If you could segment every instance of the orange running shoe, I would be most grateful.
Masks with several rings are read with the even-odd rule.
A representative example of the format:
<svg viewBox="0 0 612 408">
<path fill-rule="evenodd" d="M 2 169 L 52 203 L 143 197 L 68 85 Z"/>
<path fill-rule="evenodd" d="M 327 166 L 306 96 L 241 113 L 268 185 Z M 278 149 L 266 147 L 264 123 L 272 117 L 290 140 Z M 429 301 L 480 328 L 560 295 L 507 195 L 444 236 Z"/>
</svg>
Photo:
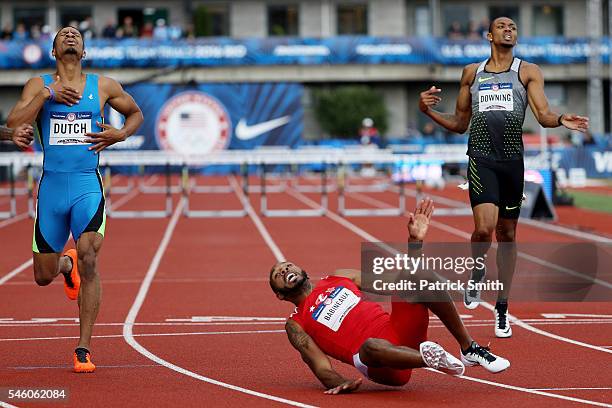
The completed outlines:
<svg viewBox="0 0 612 408">
<path fill-rule="evenodd" d="M 95 371 L 95 365 L 91 362 L 90 358 L 91 358 L 89 350 L 80 347 L 75 349 L 74 358 L 74 372 L 79 373 L 90 373 Z"/>
<path fill-rule="evenodd" d="M 66 274 L 62 273 L 64 277 L 64 289 L 66 294 L 68 298 L 75 301 L 78 297 L 80 286 L 80 276 L 78 270 L 77 253 L 75 249 L 68 249 L 63 255 L 68 256 L 72 259 L 72 269 L 70 274 Z"/>
</svg>

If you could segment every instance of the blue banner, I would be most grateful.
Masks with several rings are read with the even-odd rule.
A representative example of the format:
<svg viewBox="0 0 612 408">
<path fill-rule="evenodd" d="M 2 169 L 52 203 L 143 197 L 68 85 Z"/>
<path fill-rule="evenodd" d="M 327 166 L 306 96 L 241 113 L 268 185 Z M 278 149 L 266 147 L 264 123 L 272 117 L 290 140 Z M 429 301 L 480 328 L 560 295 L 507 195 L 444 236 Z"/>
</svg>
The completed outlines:
<svg viewBox="0 0 612 408">
<path fill-rule="evenodd" d="M 114 148 L 121 149 L 164 150 L 187 154 L 202 154 L 225 149 L 251 149 L 263 145 L 274 146 L 278 145 L 296 147 L 302 143 L 303 124 L 302 85 L 291 83 L 226 84 L 222 83 L 195 85 L 181 85 L 144 83 L 124 87 L 126 91 L 133 97 L 142 110 L 145 120 L 137 135 L 130 138 L 125 142 L 117 144 Z M 106 116 L 114 127 L 122 126 L 122 117 L 116 112 L 107 108 Z"/>
<path fill-rule="evenodd" d="M 490 53 L 490 46 L 487 41 L 455 40 L 427 37 L 392 37 L 341 36 L 319 39 L 294 37 L 247 39 L 222 38 L 170 41 L 155 41 L 148 39 L 129 39 L 119 40 L 97 39 L 86 42 L 87 57 L 84 61 L 84 65 L 92 68 L 149 67 L 214 67 L 218 66 L 356 64 L 429 64 L 462 65 L 486 59 Z M 541 64 L 562 64 L 585 63 L 591 49 L 588 39 L 577 39 L 535 37 L 521 39 L 516 47 L 516 56 L 531 62 Z M 0 69 L 49 68 L 54 66 L 54 60 L 50 52 L 52 45 L 50 40 L 37 42 L 11 41 L 0 41 Z M 597 45 L 603 61 L 607 63 L 610 52 L 609 38 L 602 38 Z"/>
</svg>

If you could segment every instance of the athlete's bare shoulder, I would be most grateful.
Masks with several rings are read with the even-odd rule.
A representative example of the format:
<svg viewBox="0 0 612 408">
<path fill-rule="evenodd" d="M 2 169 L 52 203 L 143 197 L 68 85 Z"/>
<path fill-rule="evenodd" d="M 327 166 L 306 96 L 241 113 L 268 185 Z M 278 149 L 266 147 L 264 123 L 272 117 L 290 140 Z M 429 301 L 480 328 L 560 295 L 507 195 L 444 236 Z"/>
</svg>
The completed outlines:
<svg viewBox="0 0 612 408">
<path fill-rule="evenodd" d="M 467 85 L 471 84 L 474 80 L 479 63 L 472 63 L 467 65 L 463 68 L 461 82 L 463 84 L 467 84 Z"/>
<path fill-rule="evenodd" d="M 540 68 L 537 64 L 531 63 L 523 60 L 520 65 L 519 74 L 522 81 L 526 86 L 533 80 L 541 80 L 542 76 L 542 72 Z"/>
<path fill-rule="evenodd" d="M 112 78 L 100 75 L 98 81 L 100 91 L 101 90 L 108 95 L 112 97 L 122 93 L 122 88 L 118 81 Z"/>
</svg>

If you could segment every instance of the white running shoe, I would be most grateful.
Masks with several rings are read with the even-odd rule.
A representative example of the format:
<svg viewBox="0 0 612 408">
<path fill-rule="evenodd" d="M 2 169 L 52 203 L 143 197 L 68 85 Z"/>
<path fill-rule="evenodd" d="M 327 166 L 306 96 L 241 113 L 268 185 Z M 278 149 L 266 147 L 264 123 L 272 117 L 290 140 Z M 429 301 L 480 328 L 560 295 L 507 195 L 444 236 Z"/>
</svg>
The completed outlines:
<svg viewBox="0 0 612 408">
<path fill-rule="evenodd" d="M 512 331 L 509 320 L 507 315 L 508 311 L 508 304 L 504 302 L 505 303 L 501 303 L 497 302 L 494 309 L 495 319 L 495 336 L 499 338 L 508 338 L 512 336 Z"/>
<path fill-rule="evenodd" d="M 510 366 L 510 362 L 504 358 L 491 353 L 489 347 L 484 347 L 479 345 L 473 341 L 469 348 L 465 352 L 461 350 L 461 360 L 465 366 L 472 366 L 479 365 L 483 367 L 488 371 L 492 373 L 498 373 L 505 370 Z"/>
<path fill-rule="evenodd" d="M 420 353 L 425 363 L 430 367 L 434 369 L 450 375 L 462 375 L 465 370 L 464 364 L 458 359 L 446 351 L 439 344 L 429 341 L 421 343 L 419 347 Z"/>
<path fill-rule="evenodd" d="M 478 306 L 481 301 L 480 290 L 474 289 L 469 290 L 467 284 L 464 292 L 464 296 L 463 300 L 464 306 L 468 309 L 472 310 L 478 307 Z M 484 281 L 486 274 L 484 270 L 475 274 L 472 270 L 469 282 L 475 282 L 479 283 Z M 481 277 L 476 275 L 481 274 Z"/>
</svg>

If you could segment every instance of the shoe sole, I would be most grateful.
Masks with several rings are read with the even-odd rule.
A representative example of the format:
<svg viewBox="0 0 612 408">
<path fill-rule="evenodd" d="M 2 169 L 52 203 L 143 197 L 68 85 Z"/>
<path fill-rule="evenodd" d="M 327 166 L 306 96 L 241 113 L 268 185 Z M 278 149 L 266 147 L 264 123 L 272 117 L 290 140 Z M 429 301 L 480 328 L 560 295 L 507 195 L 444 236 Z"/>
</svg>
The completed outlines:
<svg viewBox="0 0 612 408">
<path fill-rule="evenodd" d="M 433 342 L 424 342 L 420 344 L 419 349 L 421 355 L 424 361 L 429 367 L 446 374 L 456 376 L 464 375 L 465 367 L 461 361 L 450 354 L 439 345 Z M 446 367 L 435 368 L 428 365 L 426 361 L 431 359 L 444 360 Z M 454 365 L 459 366 L 459 371 L 450 367 Z"/>
<path fill-rule="evenodd" d="M 68 249 L 63 255 L 70 257 L 73 264 L 73 268 L 71 271 L 71 277 L 74 284 L 76 288 L 68 288 L 64 281 L 64 290 L 67 297 L 71 300 L 76 300 L 78 297 L 80 286 L 80 276 L 78 270 L 78 260 L 77 253 L 75 249 Z M 73 275 L 73 271 L 76 278 Z"/>
</svg>

